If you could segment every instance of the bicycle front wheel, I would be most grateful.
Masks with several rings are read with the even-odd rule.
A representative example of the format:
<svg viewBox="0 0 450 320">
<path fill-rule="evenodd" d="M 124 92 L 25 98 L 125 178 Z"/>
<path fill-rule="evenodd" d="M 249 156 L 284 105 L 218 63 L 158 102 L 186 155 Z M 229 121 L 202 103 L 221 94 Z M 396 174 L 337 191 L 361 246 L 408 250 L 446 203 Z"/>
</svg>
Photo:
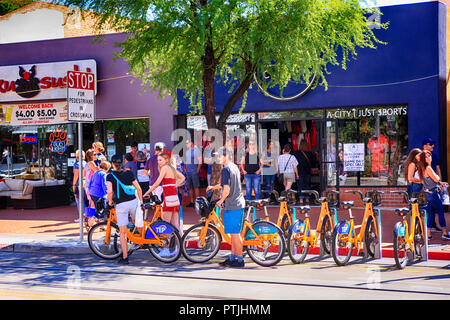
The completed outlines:
<svg viewBox="0 0 450 320">
<path fill-rule="evenodd" d="M 216 227 L 210 224 L 208 226 L 204 237 L 201 237 L 202 230 L 206 229 L 205 223 L 200 223 L 189 228 L 184 234 L 182 238 L 182 243 L 181 250 L 184 257 L 188 260 L 194 263 L 202 263 L 208 261 L 214 257 L 219 251 L 222 240 L 221 234 Z"/>
<path fill-rule="evenodd" d="M 320 232 L 321 238 L 321 245 L 325 253 L 329 254 L 331 253 L 332 233 L 333 233 L 332 226 L 332 222 L 327 215 L 326 217 L 325 215 Z"/>
<path fill-rule="evenodd" d="M 104 259 L 108 260 L 112 260 L 118 258 L 122 253 L 120 241 L 120 234 L 119 229 L 117 225 L 113 223 L 110 224 L 110 229 L 109 236 L 107 236 L 107 222 L 105 221 L 99 223 L 92 226 L 88 234 L 88 243 L 91 250 L 98 256 Z"/>
<path fill-rule="evenodd" d="M 247 253 L 254 262 L 262 266 L 267 266 L 265 267 L 276 265 L 283 257 L 285 249 L 285 241 L 282 230 L 278 226 L 271 222 L 265 221 L 257 221 L 252 224 L 252 227 L 255 233 L 249 229 L 245 233 L 244 244 L 246 240 L 256 240 L 257 245 L 246 246 Z"/>
<path fill-rule="evenodd" d="M 394 257 L 395 263 L 398 269 L 403 269 L 406 267 L 408 260 L 408 250 L 406 244 L 406 226 L 402 222 L 398 222 L 395 226 L 393 236 L 393 245 Z"/>
<path fill-rule="evenodd" d="M 425 235 L 422 226 L 423 225 L 419 222 L 419 218 L 415 218 L 415 226 L 414 245 L 415 254 L 420 260 L 422 257 L 422 249 L 425 245 Z"/>
<path fill-rule="evenodd" d="M 335 227 L 333 232 L 331 253 L 335 262 L 338 266 L 342 266 L 346 265 L 349 261 L 353 251 L 354 244 L 349 240 L 353 235 L 350 227 L 350 223 L 346 221 L 340 221 Z"/>
<path fill-rule="evenodd" d="M 299 263 L 303 263 L 307 255 L 309 247 L 309 242 L 305 240 L 306 225 L 303 221 L 297 220 L 290 229 L 288 236 L 288 241 L 287 245 L 288 251 L 289 256 L 292 262 L 297 264 Z"/>
<path fill-rule="evenodd" d="M 171 224 L 167 222 L 163 221 L 155 221 L 149 226 L 156 234 L 159 239 L 162 240 L 163 244 L 162 246 L 156 245 L 149 245 L 149 252 L 158 260 L 164 263 L 170 263 L 174 262 L 180 258 L 181 254 L 181 238 L 177 229 Z M 155 236 L 153 234 L 149 229 L 146 235 L 149 239 Z"/>
</svg>

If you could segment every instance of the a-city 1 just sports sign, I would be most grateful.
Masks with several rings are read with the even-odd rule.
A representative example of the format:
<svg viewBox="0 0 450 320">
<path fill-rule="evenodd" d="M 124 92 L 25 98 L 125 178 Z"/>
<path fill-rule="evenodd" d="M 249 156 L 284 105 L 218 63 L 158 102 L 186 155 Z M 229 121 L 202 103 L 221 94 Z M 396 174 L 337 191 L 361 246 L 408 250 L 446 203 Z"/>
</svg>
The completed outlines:
<svg viewBox="0 0 450 320">
<path fill-rule="evenodd" d="M 94 73 L 74 71 L 67 71 L 67 89 L 68 121 L 77 122 L 95 122 L 95 87 L 96 81 Z"/>
</svg>

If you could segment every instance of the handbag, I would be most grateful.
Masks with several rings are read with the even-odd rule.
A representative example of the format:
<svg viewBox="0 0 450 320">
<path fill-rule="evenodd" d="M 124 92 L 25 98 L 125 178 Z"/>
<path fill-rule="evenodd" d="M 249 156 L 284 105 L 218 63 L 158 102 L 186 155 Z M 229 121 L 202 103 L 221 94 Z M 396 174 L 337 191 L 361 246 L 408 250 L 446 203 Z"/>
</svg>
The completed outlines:
<svg viewBox="0 0 450 320">
<path fill-rule="evenodd" d="M 282 184 L 284 184 L 284 171 L 285 171 L 290 160 L 292 156 L 293 155 L 291 155 L 288 160 L 283 171 L 283 173 L 279 173 L 278 178 L 277 178 L 279 183 Z"/>
<path fill-rule="evenodd" d="M 443 206 L 444 205 L 450 205 L 450 198 L 449 196 L 447 187 L 443 187 L 441 190 L 440 194 Z"/>
<path fill-rule="evenodd" d="M 166 195 L 168 196 L 164 196 L 165 206 L 168 207 L 173 207 L 180 206 L 179 198 L 178 195 Z"/>
</svg>

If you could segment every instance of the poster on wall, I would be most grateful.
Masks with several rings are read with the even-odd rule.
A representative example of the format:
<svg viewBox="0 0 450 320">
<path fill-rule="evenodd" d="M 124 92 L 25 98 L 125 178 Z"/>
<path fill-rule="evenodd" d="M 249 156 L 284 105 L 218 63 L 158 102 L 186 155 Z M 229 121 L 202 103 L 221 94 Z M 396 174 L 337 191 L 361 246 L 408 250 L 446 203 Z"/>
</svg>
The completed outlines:
<svg viewBox="0 0 450 320">
<path fill-rule="evenodd" d="M 1 108 L 6 111 L 5 116 L 2 121 L 6 124 L 14 126 L 35 125 L 45 125 L 62 124 L 67 123 L 67 104 L 64 100 L 63 102 L 28 103 L 24 104 L 2 105 Z"/>
<path fill-rule="evenodd" d="M 365 147 L 364 143 L 351 143 L 349 144 L 343 144 L 343 161 L 344 169 L 343 167 L 344 172 L 353 172 L 364 171 L 365 160 L 364 155 L 365 157 Z"/>
</svg>

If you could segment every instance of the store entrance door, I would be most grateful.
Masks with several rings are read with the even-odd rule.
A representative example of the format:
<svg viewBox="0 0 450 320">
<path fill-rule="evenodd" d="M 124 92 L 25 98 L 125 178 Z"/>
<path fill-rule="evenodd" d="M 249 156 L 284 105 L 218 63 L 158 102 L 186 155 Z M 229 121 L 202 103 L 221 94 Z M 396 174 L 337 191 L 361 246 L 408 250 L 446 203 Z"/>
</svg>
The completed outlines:
<svg viewBox="0 0 450 320">
<path fill-rule="evenodd" d="M 318 131 L 319 135 L 318 139 L 319 143 L 319 169 L 320 191 L 323 192 L 328 186 L 333 187 L 337 186 L 339 177 L 337 168 L 339 167 L 338 158 L 338 127 L 337 120 L 331 119 L 319 121 L 319 129 Z"/>
</svg>

